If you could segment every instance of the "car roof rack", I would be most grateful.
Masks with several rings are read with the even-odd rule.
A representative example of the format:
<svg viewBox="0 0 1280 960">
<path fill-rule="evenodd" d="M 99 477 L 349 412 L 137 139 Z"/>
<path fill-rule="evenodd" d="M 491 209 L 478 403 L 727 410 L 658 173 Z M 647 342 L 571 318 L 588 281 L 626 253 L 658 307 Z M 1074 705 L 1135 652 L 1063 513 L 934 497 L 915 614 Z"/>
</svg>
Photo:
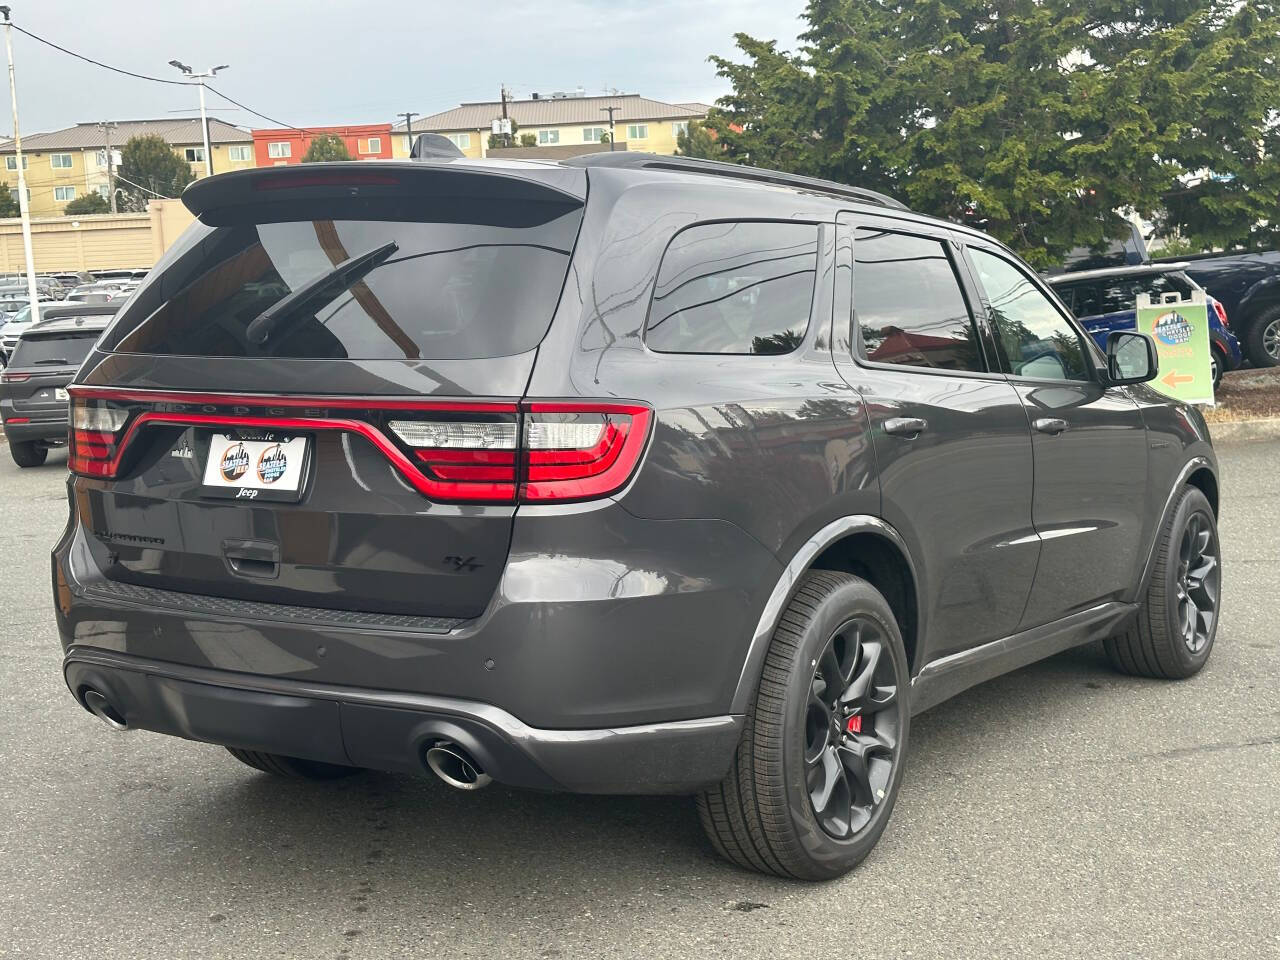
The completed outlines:
<svg viewBox="0 0 1280 960">
<path fill-rule="evenodd" d="M 612 151 L 581 155 L 563 160 L 564 164 L 583 167 L 611 167 L 627 169 L 651 169 L 712 175 L 774 184 L 841 196 L 859 201 L 902 210 L 910 210 L 905 204 L 882 193 L 832 181 L 769 169 L 703 159 L 624 151 Z"/>
</svg>

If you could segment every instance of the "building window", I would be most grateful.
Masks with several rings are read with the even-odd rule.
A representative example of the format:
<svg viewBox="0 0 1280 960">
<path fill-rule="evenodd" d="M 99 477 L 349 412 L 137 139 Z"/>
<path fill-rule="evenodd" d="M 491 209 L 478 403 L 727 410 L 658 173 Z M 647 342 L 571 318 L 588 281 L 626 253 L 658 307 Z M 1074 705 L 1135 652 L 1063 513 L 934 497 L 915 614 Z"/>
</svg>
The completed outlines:
<svg viewBox="0 0 1280 960">
<path fill-rule="evenodd" d="M 647 124 L 630 124 L 627 129 L 627 135 L 628 139 L 647 139 L 648 134 L 647 129 Z"/>
<path fill-rule="evenodd" d="M 559 143 L 559 130 L 538 130 L 538 141 L 539 145 L 553 145 Z"/>
<path fill-rule="evenodd" d="M 107 158 L 105 149 L 97 150 L 95 159 L 97 168 L 105 168 L 107 165 Z M 112 161 L 114 165 L 119 166 L 122 161 L 122 155 L 120 150 L 112 149 Z"/>
<path fill-rule="evenodd" d="M 99 184 L 96 188 L 98 194 L 104 199 L 109 200 L 110 198 L 110 187 L 106 184 Z"/>
<path fill-rule="evenodd" d="M 471 137 L 470 133 L 458 133 L 456 134 L 446 134 L 446 137 L 456 146 L 461 150 L 468 150 L 471 146 Z"/>
<path fill-rule="evenodd" d="M 376 154 L 381 153 L 382 150 L 380 137 L 370 137 L 367 142 L 367 149 L 365 152 L 372 154 Z"/>
<path fill-rule="evenodd" d="M 53 169 L 72 169 L 72 155 L 69 153 L 55 153 L 50 155 L 50 164 Z"/>
<path fill-rule="evenodd" d="M 16 155 L 9 155 L 5 157 L 6 165 L 6 169 L 10 171 L 17 171 L 17 160 Z M 24 156 L 22 166 L 25 171 L 28 165 L 28 157 Z"/>
<path fill-rule="evenodd" d="M 268 145 L 268 158 L 286 158 L 291 157 L 291 143 L 287 142 L 270 142 Z"/>
<path fill-rule="evenodd" d="M 76 193 L 75 187 L 71 186 L 54 186 L 54 197 L 55 201 L 62 202 L 69 201 L 75 199 Z"/>
<path fill-rule="evenodd" d="M 252 154 L 250 146 L 246 145 L 232 145 L 228 147 L 228 157 L 230 161 L 234 161 L 243 162 L 252 160 Z"/>
<path fill-rule="evenodd" d="M 203 147 L 189 147 L 184 150 L 185 159 L 189 162 L 204 162 L 205 158 L 205 153 Z"/>
<path fill-rule="evenodd" d="M 672 135 L 677 139 L 682 135 L 688 135 L 689 121 L 678 121 L 672 123 Z"/>
<path fill-rule="evenodd" d="M 601 127 L 589 127 L 583 129 L 583 143 L 600 143 L 605 133 L 605 128 Z"/>
<path fill-rule="evenodd" d="M 17 187 L 13 188 L 10 188 L 9 192 L 11 197 L 15 202 L 19 202 L 19 195 Z M 28 204 L 29 204 L 32 196 L 29 188 L 25 191 Z"/>
</svg>

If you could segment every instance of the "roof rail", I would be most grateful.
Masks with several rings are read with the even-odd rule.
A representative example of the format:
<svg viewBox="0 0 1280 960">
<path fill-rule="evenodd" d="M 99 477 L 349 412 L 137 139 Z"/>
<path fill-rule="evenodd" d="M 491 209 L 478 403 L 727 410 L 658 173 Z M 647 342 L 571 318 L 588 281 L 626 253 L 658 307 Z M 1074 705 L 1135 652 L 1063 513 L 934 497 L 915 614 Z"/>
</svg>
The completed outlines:
<svg viewBox="0 0 1280 960">
<path fill-rule="evenodd" d="M 586 154 L 562 160 L 564 164 L 583 167 L 608 167 L 667 170 L 727 177 L 805 189 L 839 196 L 896 209 L 909 210 L 906 205 L 893 198 L 881 193 L 832 181 L 769 169 L 703 159 L 624 151 Z"/>
</svg>

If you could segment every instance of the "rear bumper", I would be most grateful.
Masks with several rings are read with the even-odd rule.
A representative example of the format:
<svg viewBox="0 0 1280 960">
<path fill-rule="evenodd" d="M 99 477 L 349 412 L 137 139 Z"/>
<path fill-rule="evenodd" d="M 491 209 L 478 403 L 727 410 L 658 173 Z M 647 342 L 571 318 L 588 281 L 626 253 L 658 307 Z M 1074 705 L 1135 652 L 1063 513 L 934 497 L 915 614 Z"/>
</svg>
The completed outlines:
<svg viewBox="0 0 1280 960">
<path fill-rule="evenodd" d="M 72 645 L 64 658 L 64 678 L 77 700 L 87 687 L 101 692 L 132 728 L 150 730 L 194 740 L 328 762 L 398 772 L 421 773 L 426 769 L 422 754 L 435 742 L 448 739 L 466 748 L 495 780 L 517 787 L 590 793 L 689 793 L 719 780 L 726 771 L 741 732 L 742 717 L 728 716 L 602 729 L 551 730 L 532 728 L 496 706 L 458 699 L 326 685 L 166 663 Z"/>
<path fill-rule="evenodd" d="M 66 441 L 68 432 L 68 422 L 65 416 L 46 419 L 36 419 L 41 415 L 33 413 L 27 423 L 13 423 L 8 420 L 4 420 L 3 429 L 10 442 L 25 442 L 35 440 L 53 441 L 61 443 Z M 27 414 L 14 413 L 8 414 L 17 417 L 27 417 Z"/>
</svg>

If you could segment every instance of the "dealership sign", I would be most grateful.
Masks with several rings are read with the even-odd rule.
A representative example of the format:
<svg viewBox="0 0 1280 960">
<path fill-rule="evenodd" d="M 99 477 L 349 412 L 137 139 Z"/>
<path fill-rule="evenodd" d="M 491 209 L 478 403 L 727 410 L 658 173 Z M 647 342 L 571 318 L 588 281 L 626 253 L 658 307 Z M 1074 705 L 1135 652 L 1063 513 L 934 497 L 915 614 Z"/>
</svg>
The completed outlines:
<svg viewBox="0 0 1280 960">
<path fill-rule="evenodd" d="M 1137 298 L 1137 330 L 1154 338 L 1159 359 L 1159 373 L 1152 386 L 1170 397 L 1191 403 L 1210 404 L 1214 402 L 1211 366 L 1208 309 L 1204 291 L 1196 289 L 1188 299 L 1180 299 L 1177 294 L 1168 294 L 1154 302 L 1145 293 Z"/>
</svg>

